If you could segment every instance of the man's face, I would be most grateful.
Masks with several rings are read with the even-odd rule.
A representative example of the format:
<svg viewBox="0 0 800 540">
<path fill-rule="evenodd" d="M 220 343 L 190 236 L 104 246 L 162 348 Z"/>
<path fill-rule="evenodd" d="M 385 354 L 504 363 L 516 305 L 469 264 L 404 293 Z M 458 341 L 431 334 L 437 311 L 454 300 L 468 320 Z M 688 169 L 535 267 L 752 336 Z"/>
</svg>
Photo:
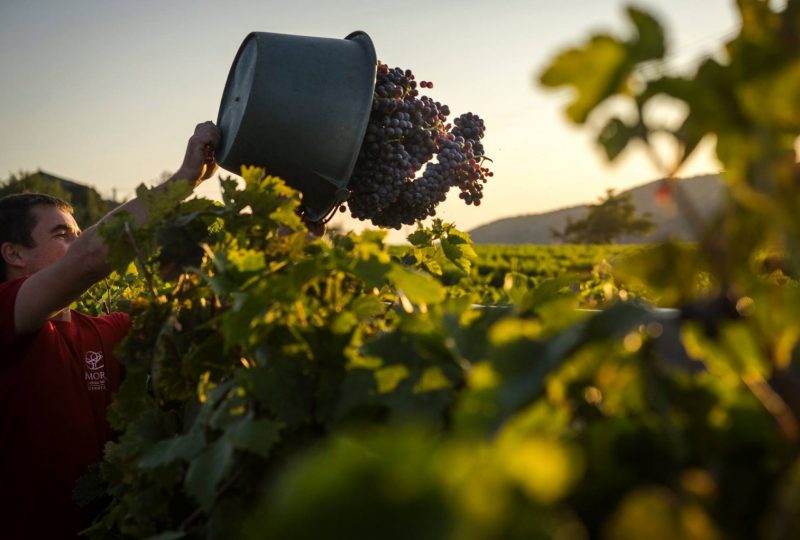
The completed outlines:
<svg viewBox="0 0 800 540">
<path fill-rule="evenodd" d="M 36 205 L 30 209 L 36 217 L 36 224 L 30 235 L 35 246 L 30 248 L 24 247 L 20 248 L 25 267 L 23 272 L 27 275 L 32 274 L 60 260 L 66 253 L 73 242 L 80 234 L 80 230 L 72 215 L 68 212 L 57 207 L 48 205 Z"/>
</svg>

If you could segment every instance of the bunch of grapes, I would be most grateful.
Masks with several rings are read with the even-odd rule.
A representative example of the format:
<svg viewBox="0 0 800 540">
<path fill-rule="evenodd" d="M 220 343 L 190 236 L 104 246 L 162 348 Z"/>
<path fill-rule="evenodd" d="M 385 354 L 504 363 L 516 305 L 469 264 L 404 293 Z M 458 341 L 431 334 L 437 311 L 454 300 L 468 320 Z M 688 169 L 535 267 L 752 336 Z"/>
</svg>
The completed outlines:
<svg viewBox="0 0 800 540">
<path fill-rule="evenodd" d="M 371 221 L 376 226 L 400 229 L 403 224 L 411 224 L 436 214 L 435 207 L 444 200 L 451 187 L 458 187 L 466 204 L 480 205 L 484 183 L 494 174 L 482 165 L 486 159 L 481 141 L 485 133 L 484 121 L 475 114 L 466 113 L 447 123 L 450 112 L 448 107 L 424 95 L 420 96 L 418 88 L 432 88 L 434 84 L 424 81 L 416 82 L 412 71 L 379 63 L 372 109 L 365 137 L 349 185 L 351 192 L 347 203 L 354 218 Z"/>
</svg>

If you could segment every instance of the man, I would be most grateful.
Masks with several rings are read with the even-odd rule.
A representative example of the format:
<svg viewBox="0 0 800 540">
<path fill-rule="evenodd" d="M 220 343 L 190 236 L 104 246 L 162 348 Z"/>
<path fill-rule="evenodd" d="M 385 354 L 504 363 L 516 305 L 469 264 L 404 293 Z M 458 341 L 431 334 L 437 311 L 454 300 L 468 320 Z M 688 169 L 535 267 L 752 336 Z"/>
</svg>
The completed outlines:
<svg viewBox="0 0 800 540">
<path fill-rule="evenodd" d="M 68 309 L 71 302 L 111 271 L 106 259 L 108 251 L 98 233 L 98 226 L 118 212 L 126 210 L 139 225 L 148 222 L 147 210 L 141 202 L 133 198 L 81 233 L 71 214 L 70 205 L 43 194 L 19 194 L 0 198 L 0 538 L 11 540 L 73 538 L 90 523 L 91 516 L 85 516 L 71 499 L 75 483 L 91 464 L 101 461 L 103 448 L 111 436 L 105 411 L 120 383 L 121 369 L 111 352 L 131 326 L 127 314 L 116 313 L 103 317 L 89 317 Z M 197 184 L 215 171 L 213 155 L 221 134 L 212 122 L 199 123 L 189 140 L 183 164 L 176 174 L 157 189 L 182 178 Z"/>
</svg>

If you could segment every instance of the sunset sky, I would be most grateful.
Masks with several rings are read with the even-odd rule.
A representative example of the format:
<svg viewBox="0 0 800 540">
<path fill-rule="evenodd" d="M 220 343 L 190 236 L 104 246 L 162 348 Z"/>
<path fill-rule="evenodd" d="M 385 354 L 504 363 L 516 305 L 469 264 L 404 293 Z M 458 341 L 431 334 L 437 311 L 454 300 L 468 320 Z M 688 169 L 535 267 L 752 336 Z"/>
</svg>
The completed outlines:
<svg viewBox="0 0 800 540">
<path fill-rule="evenodd" d="M 387 2 L 379 0 L 301 1 L 290 2 L 237 0 L 224 2 L 90 0 L 10 2 L 0 2 L 0 121 L 0 179 L 20 170 L 43 170 L 96 187 L 104 195 L 129 196 L 140 182 L 153 182 L 164 171 L 177 169 L 195 123 L 215 119 L 228 71 L 241 41 L 251 30 L 339 38 L 357 29 L 370 34 L 381 61 L 413 70 L 418 78 L 435 82 L 428 94 L 449 106 L 455 115 L 469 110 L 482 116 L 487 124 L 486 152 L 494 161 L 495 175 L 487 186 L 482 207 L 465 207 L 454 190 L 438 214 L 465 230 L 501 218 L 593 201 L 610 187 L 622 189 L 650 181 L 659 176 L 642 154 L 635 152 L 610 169 L 592 144 L 590 132 L 569 126 L 561 112 L 569 93 L 546 91 L 535 84 L 536 76 L 560 49 L 583 42 L 592 32 L 628 33 L 623 7 L 628 3 L 617 0 L 460 0 Z M 738 28 L 733 0 L 675 0 L 634 3 L 658 15 L 667 28 L 671 67 L 689 68 L 693 59 L 719 52 L 722 41 Z M 717 172 L 718 166 L 708 150 L 690 163 L 684 175 Z M 211 181 L 200 189 L 209 195 L 219 189 Z"/>
</svg>

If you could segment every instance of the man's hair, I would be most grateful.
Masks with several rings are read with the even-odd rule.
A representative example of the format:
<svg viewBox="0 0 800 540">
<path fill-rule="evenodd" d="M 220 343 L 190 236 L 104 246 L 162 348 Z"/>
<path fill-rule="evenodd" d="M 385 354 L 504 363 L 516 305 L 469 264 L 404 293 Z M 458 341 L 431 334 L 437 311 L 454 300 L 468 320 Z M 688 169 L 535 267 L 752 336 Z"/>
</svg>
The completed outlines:
<svg viewBox="0 0 800 540">
<path fill-rule="evenodd" d="M 20 193 L 0 197 L 0 246 L 7 242 L 18 244 L 27 247 L 36 247 L 31 234 L 37 223 L 36 214 L 30 210 L 37 205 L 44 205 L 53 206 L 72 213 L 73 209 L 70 204 L 58 198 L 42 193 Z M 0 255 L 0 282 L 7 281 L 7 266 L 4 259 Z"/>
</svg>

